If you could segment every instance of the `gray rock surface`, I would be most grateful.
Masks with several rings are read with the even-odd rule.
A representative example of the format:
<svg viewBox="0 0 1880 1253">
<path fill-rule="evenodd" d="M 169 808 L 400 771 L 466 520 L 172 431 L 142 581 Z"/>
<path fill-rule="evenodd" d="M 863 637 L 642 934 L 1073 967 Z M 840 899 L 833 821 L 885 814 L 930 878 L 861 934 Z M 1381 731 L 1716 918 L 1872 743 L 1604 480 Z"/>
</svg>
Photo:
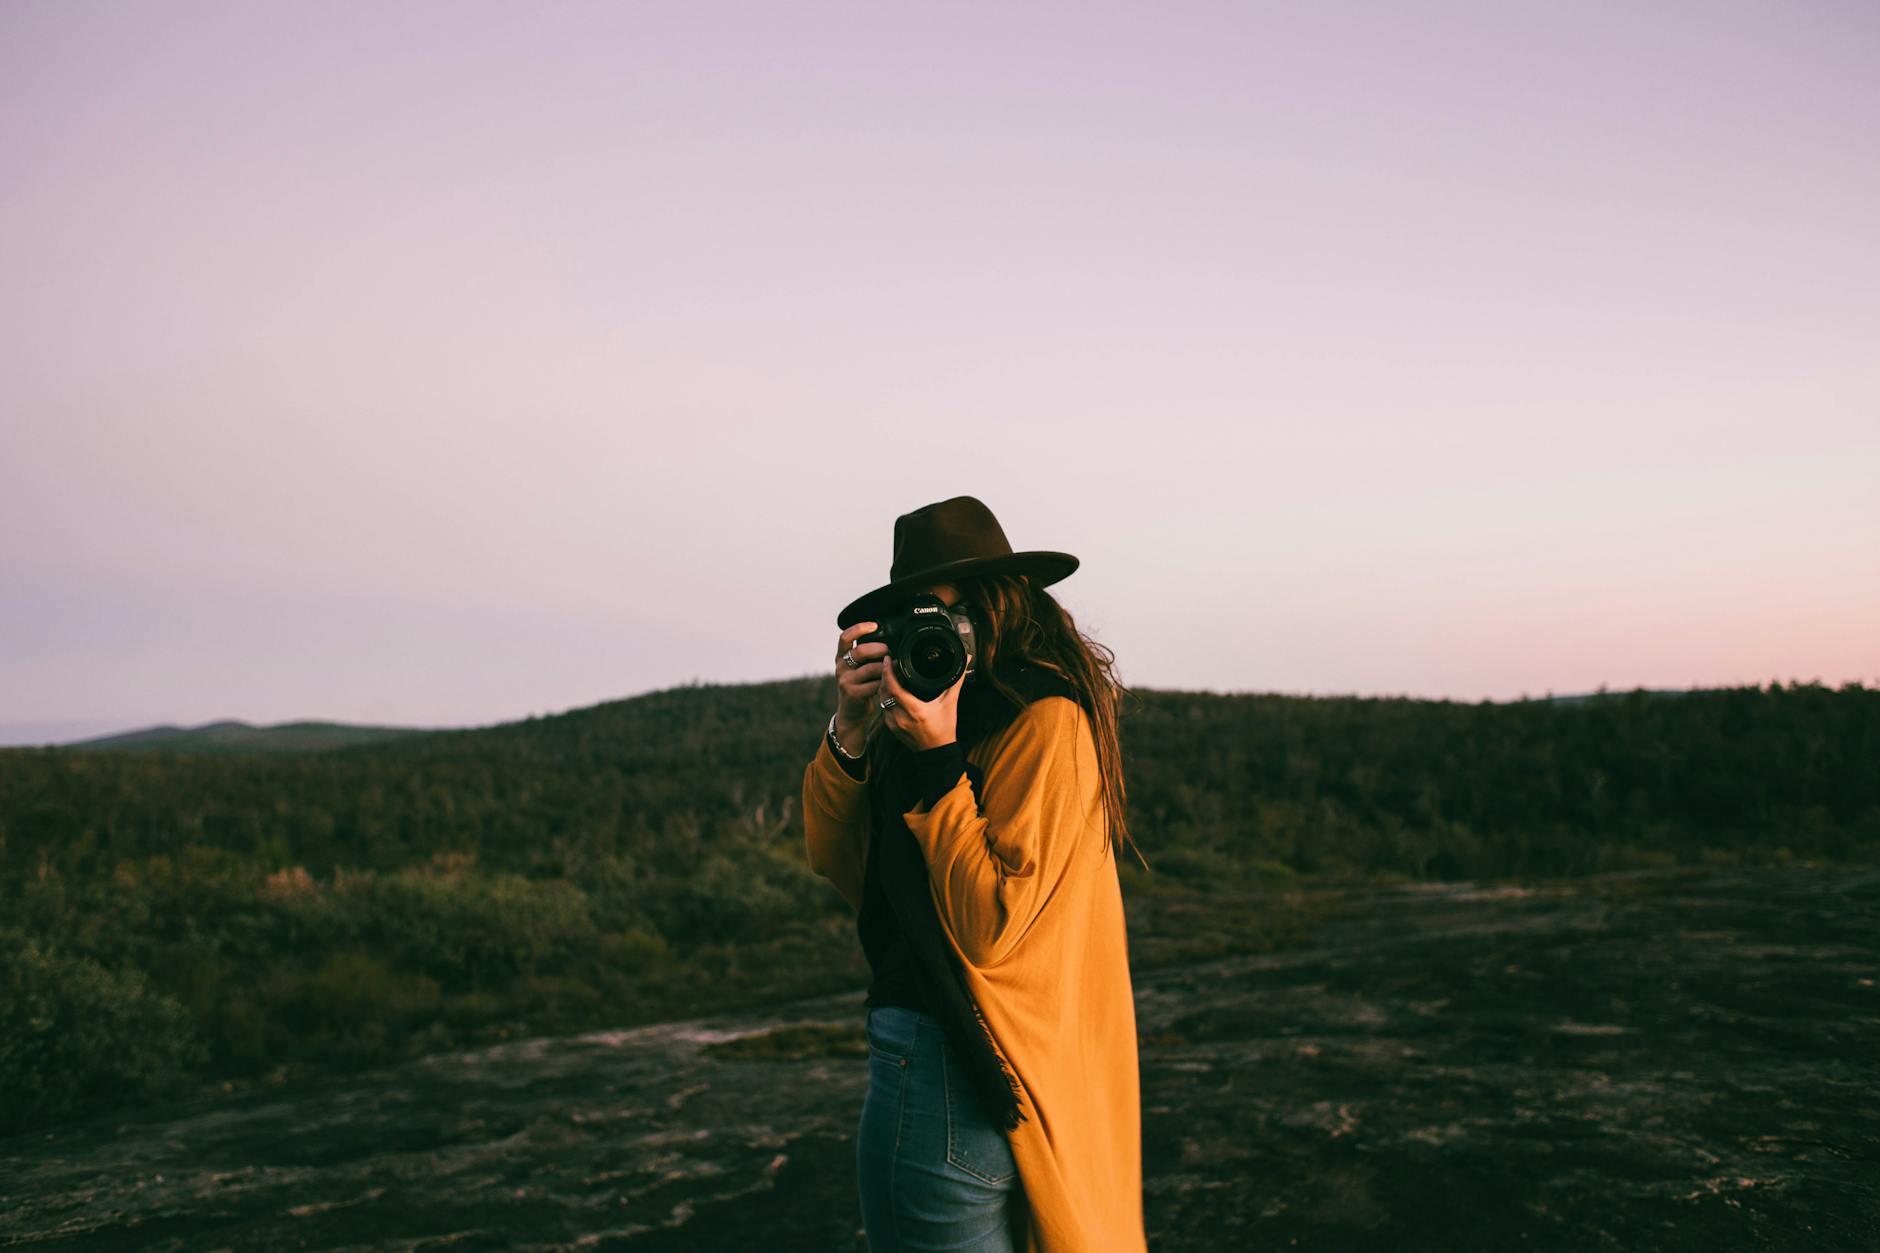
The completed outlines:
<svg viewBox="0 0 1880 1253">
<path fill-rule="evenodd" d="M 1880 870 L 1804 868 L 1641 875 L 1522 888 L 1443 884 L 1372 890 L 1368 910 L 1325 925 L 1304 948 L 1138 973 L 1148 1239 L 1152 1250 L 1880 1250 Z M 867 1070 L 860 993 L 615 1033 L 517 1042 L 334 1080 L 291 1094 L 251 1094 L 0 1140 L 0 1244 L 47 1249 L 410 1249 L 861 1250 L 853 1144 Z"/>
</svg>

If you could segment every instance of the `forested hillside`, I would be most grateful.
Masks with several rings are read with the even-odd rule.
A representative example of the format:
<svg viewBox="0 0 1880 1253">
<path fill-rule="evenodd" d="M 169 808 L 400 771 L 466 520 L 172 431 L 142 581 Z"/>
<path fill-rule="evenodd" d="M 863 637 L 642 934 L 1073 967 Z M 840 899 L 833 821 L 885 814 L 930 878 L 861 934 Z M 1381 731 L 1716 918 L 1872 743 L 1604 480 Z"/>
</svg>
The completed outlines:
<svg viewBox="0 0 1880 1253">
<path fill-rule="evenodd" d="M 282 1081 L 314 1068 L 363 1064 L 509 1034 L 608 1026 L 865 984 L 848 906 L 804 865 L 799 784 L 835 698 L 832 680 L 820 678 L 747 685 L 692 685 L 497 727 L 421 734 L 321 751 L 210 755 L 35 748 L 0 750 L 0 1089 L 19 1095 L 0 1108 L 0 1131 L 217 1077 Z M 1135 953 L 1156 961 L 1279 944 L 1305 924 L 1282 889 L 1301 878 L 1549 876 L 1682 862 L 1873 859 L 1880 847 L 1880 689 L 1773 686 L 1499 704 L 1135 691 L 1121 727 L 1134 835 L 1154 873 L 1122 861 Z M 1205 909 L 1209 897 L 1266 890 L 1262 908 Z"/>
</svg>

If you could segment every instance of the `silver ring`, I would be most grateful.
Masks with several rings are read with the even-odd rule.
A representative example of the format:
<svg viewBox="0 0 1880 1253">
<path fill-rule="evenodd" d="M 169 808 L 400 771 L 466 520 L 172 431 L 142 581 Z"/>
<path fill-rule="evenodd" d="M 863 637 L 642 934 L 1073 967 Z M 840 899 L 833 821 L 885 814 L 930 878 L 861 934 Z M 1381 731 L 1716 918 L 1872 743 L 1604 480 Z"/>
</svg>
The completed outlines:
<svg viewBox="0 0 1880 1253">
<path fill-rule="evenodd" d="M 890 707 L 898 704 L 897 697 L 889 696 L 878 702 L 878 708 L 884 711 Z"/>
<path fill-rule="evenodd" d="M 861 664 L 854 656 L 852 645 L 850 650 L 844 654 L 843 659 L 851 669 L 858 668 Z"/>
</svg>

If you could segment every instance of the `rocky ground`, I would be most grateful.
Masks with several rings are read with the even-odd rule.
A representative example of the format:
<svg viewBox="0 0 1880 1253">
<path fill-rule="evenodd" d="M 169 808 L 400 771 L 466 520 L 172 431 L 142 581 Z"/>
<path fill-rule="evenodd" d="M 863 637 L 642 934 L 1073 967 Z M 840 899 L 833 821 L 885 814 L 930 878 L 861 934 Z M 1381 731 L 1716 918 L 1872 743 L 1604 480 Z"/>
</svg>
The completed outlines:
<svg viewBox="0 0 1880 1253">
<path fill-rule="evenodd" d="M 1151 1250 L 1187 1250 L 1877 1250 L 1880 1240 L 1880 871 L 1841 867 L 1660 873 L 1518 887 L 1451 884 L 1379 889 L 1294 949 L 1138 972 L 1144 1107 L 1145 1208 Z M 0 1141 L 0 1244 L 49 1249 L 408 1249 L 861 1250 L 852 1139 L 867 1076 L 859 994 L 620 1032 L 508 1044 L 328 1082 L 298 1093 L 231 1096 L 132 1119 L 108 1118 Z"/>
</svg>

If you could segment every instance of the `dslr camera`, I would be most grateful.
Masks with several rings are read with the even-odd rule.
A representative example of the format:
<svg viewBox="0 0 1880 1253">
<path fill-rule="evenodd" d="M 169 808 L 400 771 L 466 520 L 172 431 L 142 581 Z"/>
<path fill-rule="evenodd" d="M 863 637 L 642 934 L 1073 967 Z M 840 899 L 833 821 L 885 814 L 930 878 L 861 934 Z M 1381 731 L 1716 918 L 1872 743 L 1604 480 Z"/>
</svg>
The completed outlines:
<svg viewBox="0 0 1880 1253">
<path fill-rule="evenodd" d="M 951 688 L 963 675 L 972 676 L 978 652 L 972 616 L 963 606 L 950 609 L 939 596 L 921 592 L 879 619 L 877 629 L 856 639 L 854 643 L 884 642 L 888 647 L 887 662 L 893 666 L 897 681 L 919 700 L 930 701 Z"/>
</svg>

